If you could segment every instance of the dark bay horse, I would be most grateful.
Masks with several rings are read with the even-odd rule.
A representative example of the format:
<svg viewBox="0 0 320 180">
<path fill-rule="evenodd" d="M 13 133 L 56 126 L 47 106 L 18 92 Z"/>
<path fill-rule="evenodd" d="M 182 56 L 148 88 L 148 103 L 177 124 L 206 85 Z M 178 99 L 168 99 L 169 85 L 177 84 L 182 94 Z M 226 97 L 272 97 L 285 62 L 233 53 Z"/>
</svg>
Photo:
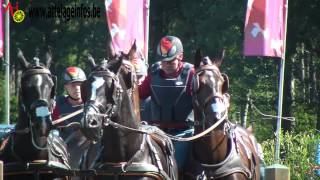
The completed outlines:
<svg viewBox="0 0 320 180">
<path fill-rule="evenodd" d="M 111 63 L 122 60 L 122 63 L 119 70 L 119 73 L 123 79 L 126 88 L 125 89 L 127 92 L 133 104 L 133 109 L 136 119 L 136 120 L 140 122 L 140 107 L 138 87 L 136 76 L 135 68 L 131 62 L 134 57 L 135 57 L 137 48 L 135 43 L 134 43 L 131 48 L 129 52 L 126 54 L 122 52 L 116 53 L 114 51 L 110 46 L 109 48 L 110 54 L 108 58 L 110 60 L 105 60 L 105 63 Z M 82 169 L 88 169 L 92 164 L 96 155 L 96 151 L 97 151 L 100 145 L 99 142 L 95 144 L 91 144 L 87 149 L 89 149 L 87 151 L 82 158 L 81 170 Z M 93 71 L 99 69 L 100 67 L 96 65 L 95 60 L 91 54 L 88 54 L 88 61 Z M 91 134 L 93 133 L 89 133 L 89 135 Z M 92 141 L 92 138 L 88 138 L 91 139 Z"/>
<path fill-rule="evenodd" d="M 87 80 L 82 84 L 82 96 L 85 103 L 84 114 L 84 118 L 81 123 L 83 132 L 90 138 L 98 140 L 100 137 L 101 149 L 97 155 L 93 168 L 99 175 L 95 178 L 108 179 L 177 179 L 177 170 L 171 149 L 172 145 L 170 140 L 168 140 L 169 145 L 160 146 L 144 131 L 142 127 L 136 119 L 133 109 L 132 101 L 126 89 L 127 88 L 120 72 L 120 69 L 123 62 L 121 58 L 119 60 L 113 61 L 104 61 L 99 65 L 91 64 L 94 68 Z"/>
<path fill-rule="evenodd" d="M 19 117 L 16 125 L 14 129 L 10 134 L 9 138 L 0 156 L 0 158 L 4 163 L 4 170 L 5 179 L 35 179 L 50 179 L 61 176 L 53 173 L 52 170 L 59 169 L 62 171 L 66 171 L 70 169 L 69 164 L 69 157 L 64 143 L 56 130 L 52 130 L 52 123 L 51 114 L 53 106 L 53 99 L 55 95 L 56 77 L 52 75 L 49 69 L 51 62 L 51 53 L 46 53 L 46 61 L 45 65 L 39 62 L 39 58 L 34 58 L 34 63 L 29 63 L 24 57 L 21 50 L 18 51 L 18 56 L 24 69 L 21 80 L 19 95 Z"/>
<path fill-rule="evenodd" d="M 227 92 L 229 84 L 228 77 L 220 72 L 219 67 L 224 56 L 224 52 L 221 58 L 216 58 L 212 60 L 207 57 L 202 56 L 199 49 L 196 54 L 196 58 L 195 63 L 196 73 L 193 80 L 193 101 L 195 120 L 195 134 L 201 133 L 219 121 L 221 124 L 217 128 L 193 142 L 192 153 L 185 179 L 215 179 L 232 180 L 259 179 L 259 168 L 260 160 L 256 141 L 252 134 L 246 131 L 245 129 L 230 122 L 227 118 L 230 97 Z"/>
</svg>

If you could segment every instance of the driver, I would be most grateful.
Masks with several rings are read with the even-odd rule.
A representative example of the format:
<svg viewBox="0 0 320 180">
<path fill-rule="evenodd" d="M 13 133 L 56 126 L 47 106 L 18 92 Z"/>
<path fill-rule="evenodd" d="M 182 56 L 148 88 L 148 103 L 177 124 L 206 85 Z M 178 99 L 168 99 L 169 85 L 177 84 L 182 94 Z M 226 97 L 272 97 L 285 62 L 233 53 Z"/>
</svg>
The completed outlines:
<svg viewBox="0 0 320 180">
<path fill-rule="evenodd" d="M 141 111 L 142 120 L 147 121 L 149 124 L 157 126 L 164 131 L 172 135 L 183 137 L 191 136 L 193 133 L 193 121 L 191 87 L 191 81 L 195 72 L 193 65 L 183 61 L 183 46 L 179 38 L 172 36 L 165 36 L 160 41 L 156 50 L 159 61 L 152 65 L 149 73 L 144 80 L 139 86 L 139 94 L 141 99 L 145 100 L 144 105 L 144 110 Z M 183 142 L 173 141 L 175 149 L 175 156 L 180 172 L 183 170 L 190 147 L 190 142 Z"/>
<path fill-rule="evenodd" d="M 63 78 L 64 88 L 66 95 L 62 95 L 57 97 L 56 101 L 56 105 L 52 115 L 54 120 L 56 120 L 83 108 L 83 102 L 81 98 L 81 86 L 82 82 L 86 80 L 86 76 L 84 72 L 81 68 L 77 67 L 69 67 L 64 70 L 63 74 Z M 77 168 L 80 164 L 80 160 L 81 156 L 90 144 L 81 132 L 79 128 L 77 128 L 70 126 L 72 127 L 62 128 L 60 134 L 63 139 L 67 145 L 71 156 L 71 168 Z M 80 121 L 83 116 L 83 112 L 74 116 L 59 124 L 59 126 L 64 126 L 80 122 Z"/>
</svg>

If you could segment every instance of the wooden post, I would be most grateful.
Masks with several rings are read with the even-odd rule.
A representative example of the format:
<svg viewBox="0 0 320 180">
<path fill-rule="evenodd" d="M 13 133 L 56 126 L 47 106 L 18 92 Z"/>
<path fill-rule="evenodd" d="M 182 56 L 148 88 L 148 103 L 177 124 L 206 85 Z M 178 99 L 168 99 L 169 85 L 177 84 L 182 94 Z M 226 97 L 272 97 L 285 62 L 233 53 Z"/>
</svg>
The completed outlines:
<svg viewBox="0 0 320 180">
<path fill-rule="evenodd" d="M 265 168 L 265 179 L 268 180 L 290 180 L 290 172 L 288 167 L 279 164 L 275 164 L 270 166 L 269 166 Z"/>
<path fill-rule="evenodd" d="M 0 161 L 0 180 L 3 180 L 3 161 Z"/>
</svg>

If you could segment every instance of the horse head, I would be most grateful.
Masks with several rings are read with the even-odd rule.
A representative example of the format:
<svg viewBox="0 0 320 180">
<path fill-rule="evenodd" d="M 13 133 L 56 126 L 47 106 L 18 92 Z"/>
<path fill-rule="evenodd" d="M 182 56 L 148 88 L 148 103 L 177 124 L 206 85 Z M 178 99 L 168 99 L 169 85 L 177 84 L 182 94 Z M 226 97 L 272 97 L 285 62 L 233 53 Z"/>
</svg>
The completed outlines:
<svg viewBox="0 0 320 180">
<path fill-rule="evenodd" d="M 52 127 L 51 113 L 53 109 L 53 100 L 55 95 L 56 89 L 56 77 L 52 75 L 49 69 L 51 62 L 52 58 L 51 51 L 47 52 L 45 56 L 46 60 L 44 64 L 39 61 L 41 60 L 37 57 L 34 57 L 32 62 L 29 62 L 24 56 L 21 50 L 19 48 L 18 53 L 18 57 L 23 68 L 24 69 L 22 74 L 20 90 L 19 94 L 20 114 L 20 118 L 17 124 L 17 128 L 25 128 L 29 127 L 31 132 L 33 145 L 37 148 L 37 147 L 41 147 L 46 143 L 46 139 Z"/>
<path fill-rule="evenodd" d="M 211 124 L 222 118 L 227 116 L 230 98 L 229 94 L 227 93 L 229 85 L 229 81 L 227 75 L 220 72 L 219 67 L 221 64 L 224 57 L 224 51 L 220 58 L 215 58 L 211 59 L 207 56 L 203 57 L 199 48 L 196 53 L 195 62 L 195 66 L 196 72 L 192 82 L 193 96 L 193 104 L 197 118 L 204 119 L 207 126 L 207 128 Z"/>
<path fill-rule="evenodd" d="M 99 140 L 102 136 L 103 127 L 107 123 L 106 119 L 111 118 L 118 113 L 122 98 L 121 97 L 121 93 L 124 89 L 120 82 L 118 72 L 122 63 L 121 59 L 118 61 L 112 61 L 108 62 L 104 59 L 98 66 L 91 60 L 90 62 L 93 70 L 86 81 L 82 83 L 81 90 L 81 95 L 84 102 L 84 117 L 81 121 L 81 126 L 84 134 L 90 139 L 95 141 Z"/>
<path fill-rule="evenodd" d="M 116 61 L 121 61 L 121 65 L 119 70 L 118 70 L 125 84 L 125 88 L 127 91 L 132 101 L 134 107 L 134 111 L 136 116 L 139 121 L 140 119 L 140 101 L 138 89 L 138 78 L 136 78 L 142 74 L 140 73 L 146 73 L 147 69 L 139 68 L 144 70 L 139 70 L 136 66 L 134 61 L 135 61 L 139 58 L 142 58 L 142 55 L 138 53 L 136 43 L 134 42 L 131 48 L 128 53 L 120 52 L 116 53 L 113 49 L 109 47 L 109 51 L 108 60 L 103 59 L 103 61 L 105 65 L 101 65 L 97 66 L 93 57 L 89 53 L 88 57 L 88 61 L 93 71 L 101 69 L 111 68 L 111 71 L 116 71 L 112 65 L 113 64 L 118 62 Z M 145 62 L 141 59 L 139 59 L 139 62 Z"/>
</svg>

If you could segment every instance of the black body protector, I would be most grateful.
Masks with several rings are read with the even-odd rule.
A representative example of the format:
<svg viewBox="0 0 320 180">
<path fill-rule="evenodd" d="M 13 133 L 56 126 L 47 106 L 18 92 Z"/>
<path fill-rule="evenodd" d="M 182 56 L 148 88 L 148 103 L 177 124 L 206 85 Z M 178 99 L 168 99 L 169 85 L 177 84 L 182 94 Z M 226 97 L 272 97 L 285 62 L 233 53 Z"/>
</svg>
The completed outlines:
<svg viewBox="0 0 320 180">
<path fill-rule="evenodd" d="M 186 93 L 187 81 L 190 75 L 190 70 L 192 69 L 193 65 L 189 63 L 184 63 L 182 72 L 180 74 L 177 78 L 162 78 L 160 75 L 160 63 L 156 63 L 158 64 L 154 64 L 151 70 L 152 75 L 151 84 L 151 105 L 150 109 L 151 111 L 150 115 L 151 115 L 150 121 L 159 121 L 162 123 L 183 123 L 188 121 L 188 116 L 192 110 L 192 97 Z"/>
</svg>

